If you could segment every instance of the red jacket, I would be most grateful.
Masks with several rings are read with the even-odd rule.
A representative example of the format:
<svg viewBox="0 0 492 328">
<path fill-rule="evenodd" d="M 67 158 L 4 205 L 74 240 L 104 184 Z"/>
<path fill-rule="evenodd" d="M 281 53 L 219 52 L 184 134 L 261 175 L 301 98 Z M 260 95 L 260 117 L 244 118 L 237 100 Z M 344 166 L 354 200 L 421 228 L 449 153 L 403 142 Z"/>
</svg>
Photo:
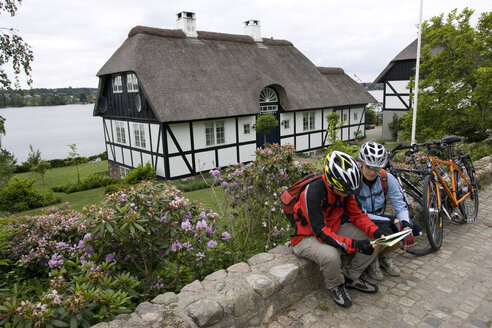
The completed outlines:
<svg viewBox="0 0 492 328">
<path fill-rule="evenodd" d="M 344 199 L 336 194 L 327 186 L 324 174 L 321 179 L 315 181 L 309 184 L 301 194 L 298 201 L 294 207 L 294 216 L 297 221 L 296 226 L 297 229 L 296 234 L 291 237 L 291 246 L 298 244 L 305 236 L 315 236 L 319 242 L 343 249 L 348 253 L 353 253 L 357 251 L 352 246 L 353 239 L 336 234 L 341 224 L 341 216 L 344 212 L 349 218 L 351 223 L 363 231 L 369 237 L 374 238 L 374 233 L 378 228 L 370 219 L 369 217 L 360 210 L 353 196 L 349 195 Z M 326 204 L 336 205 L 334 207 L 326 206 Z"/>
</svg>

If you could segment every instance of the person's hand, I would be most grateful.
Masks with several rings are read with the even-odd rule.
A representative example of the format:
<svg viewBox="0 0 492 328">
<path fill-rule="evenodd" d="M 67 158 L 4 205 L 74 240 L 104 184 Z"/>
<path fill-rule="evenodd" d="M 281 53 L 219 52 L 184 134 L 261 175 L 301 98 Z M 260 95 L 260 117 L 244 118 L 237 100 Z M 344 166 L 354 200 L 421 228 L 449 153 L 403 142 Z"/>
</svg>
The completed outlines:
<svg viewBox="0 0 492 328">
<path fill-rule="evenodd" d="M 374 231 L 374 235 L 376 239 L 382 237 L 384 237 L 384 232 L 380 229 L 378 227 L 378 229 Z"/>
<path fill-rule="evenodd" d="M 414 245 L 414 237 L 412 233 L 411 233 L 402 239 L 402 241 L 404 249 L 405 253 L 408 247 L 413 247 Z M 406 227 L 405 229 L 407 229 Z"/>
<path fill-rule="evenodd" d="M 372 244 L 369 240 L 365 239 L 366 240 L 354 240 L 353 244 L 355 245 L 353 246 L 356 250 L 358 252 L 362 253 L 366 255 L 372 255 L 374 252 L 374 248 Z"/>
</svg>

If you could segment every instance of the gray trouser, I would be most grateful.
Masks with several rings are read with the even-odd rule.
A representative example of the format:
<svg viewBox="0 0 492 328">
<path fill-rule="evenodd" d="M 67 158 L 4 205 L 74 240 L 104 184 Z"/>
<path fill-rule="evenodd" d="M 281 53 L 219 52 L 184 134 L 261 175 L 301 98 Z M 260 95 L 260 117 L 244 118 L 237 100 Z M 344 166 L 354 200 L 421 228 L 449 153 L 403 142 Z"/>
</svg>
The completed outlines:
<svg viewBox="0 0 492 328">
<path fill-rule="evenodd" d="M 335 287 L 344 282 L 344 274 L 349 278 L 353 280 L 358 279 L 367 266 L 375 259 L 378 253 L 377 247 L 372 255 L 365 255 L 361 253 L 356 253 L 350 263 L 345 267 L 343 275 L 341 265 L 341 249 L 320 242 L 314 237 L 304 237 L 300 243 L 292 247 L 295 255 L 301 257 L 306 258 L 318 264 L 323 274 L 326 288 L 330 289 Z M 372 239 L 365 234 L 362 230 L 350 223 L 344 223 L 337 232 L 338 235 L 348 237 L 354 239 Z"/>
</svg>

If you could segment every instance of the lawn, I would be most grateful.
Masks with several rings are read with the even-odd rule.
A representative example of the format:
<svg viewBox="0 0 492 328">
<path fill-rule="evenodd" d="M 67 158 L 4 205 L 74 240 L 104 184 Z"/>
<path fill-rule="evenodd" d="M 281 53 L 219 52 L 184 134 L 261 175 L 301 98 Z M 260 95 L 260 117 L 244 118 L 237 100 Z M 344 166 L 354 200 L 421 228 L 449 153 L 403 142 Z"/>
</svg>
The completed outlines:
<svg viewBox="0 0 492 328">
<path fill-rule="evenodd" d="M 46 172 L 43 185 L 41 177 L 31 172 L 23 173 L 14 175 L 14 178 L 25 179 L 37 179 L 33 186 L 38 190 L 44 193 L 51 190 L 52 187 L 63 185 L 72 182 L 77 182 L 77 170 L 75 166 L 56 168 L 50 169 Z M 79 211 L 85 206 L 97 203 L 103 200 L 105 196 L 105 187 L 100 188 L 94 189 L 69 194 L 63 193 L 55 193 L 55 196 L 60 197 L 63 202 L 69 202 L 71 209 Z M 183 196 L 193 201 L 198 201 L 202 203 L 204 207 L 211 208 L 214 212 L 219 212 L 219 206 L 216 198 L 210 187 L 204 189 L 183 193 Z M 82 179 L 90 174 L 108 171 L 108 165 L 107 160 L 95 163 L 87 163 L 79 166 L 80 178 Z M 39 208 L 16 213 L 15 216 L 32 215 L 38 215 L 42 213 L 45 208 Z M 223 191 L 221 187 L 215 188 L 218 199 L 223 199 Z M 59 205 L 62 203 L 49 206 L 47 208 Z"/>
<path fill-rule="evenodd" d="M 14 178 L 25 179 L 37 179 L 33 186 L 33 187 L 44 193 L 51 190 L 52 187 L 66 184 L 71 182 L 76 183 L 77 181 L 77 168 L 74 166 L 55 168 L 47 170 L 44 179 L 44 185 L 40 176 L 37 176 L 31 172 L 23 173 L 14 175 Z M 79 211 L 85 206 L 89 204 L 93 204 L 99 202 L 104 199 L 104 187 L 69 194 L 63 193 L 55 193 L 55 196 L 60 197 L 63 202 L 70 202 L 70 208 Z M 95 163 L 87 163 L 79 166 L 80 178 L 82 179 L 90 174 L 108 171 L 108 165 L 107 160 Z M 15 216 L 32 215 L 37 215 L 42 213 L 45 208 L 39 208 L 26 211 L 15 213 Z M 48 206 L 52 207 L 60 204 Z"/>
</svg>

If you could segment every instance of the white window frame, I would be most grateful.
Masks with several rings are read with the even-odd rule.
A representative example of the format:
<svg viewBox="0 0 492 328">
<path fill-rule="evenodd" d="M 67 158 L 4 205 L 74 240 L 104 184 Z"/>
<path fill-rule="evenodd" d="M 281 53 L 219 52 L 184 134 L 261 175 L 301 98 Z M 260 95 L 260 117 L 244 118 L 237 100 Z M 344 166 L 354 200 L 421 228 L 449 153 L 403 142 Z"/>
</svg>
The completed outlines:
<svg viewBox="0 0 492 328">
<path fill-rule="evenodd" d="M 209 122 L 205 122 L 205 134 L 206 146 L 213 146 L 223 144 L 225 144 L 225 126 L 224 121 L 213 121 Z"/>
<path fill-rule="evenodd" d="M 121 166 L 120 167 L 120 178 L 122 179 L 126 177 L 131 170 L 128 168 Z"/>
<path fill-rule="evenodd" d="M 138 84 L 138 80 L 135 73 L 128 73 L 127 76 L 127 91 L 130 92 L 138 92 L 139 90 Z"/>
<path fill-rule="evenodd" d="M 310 131 L 315 130 L 315 112 L 313 111 L 309 111 L 311 112 L 303 112 L 303 131 Z"/>
<path fill-rule="evenodd" d="M 146 148 L 145 127 L 145 125 L 140 123 L 134 123 L 133 125 L 134 139 L 134 143 L 135 147 L 144 148 Z"/>
<path fill-rule="evenodd" d="M 278 105 L 263 105 L 261 106 L 260 107 L 260 114 L 266 114 L 270 113 L 274 114 L 277 113 L 278 109 Z"/>
<path fill-rule="evenodd" d="M 112 85 L 113 93 L 121 93 L 123 92 L 122 87 L 122 76 L 120 75 L 114 75 L 112 79 Z"/>
<path fill-rule="evenodd" d="M 125 123 L 123 122 L 117 121 L 116 123 L 115 121 L 116 137 L 116 141 L 117 143 L 126 144 L 126 140 Z"/>
</svg>

